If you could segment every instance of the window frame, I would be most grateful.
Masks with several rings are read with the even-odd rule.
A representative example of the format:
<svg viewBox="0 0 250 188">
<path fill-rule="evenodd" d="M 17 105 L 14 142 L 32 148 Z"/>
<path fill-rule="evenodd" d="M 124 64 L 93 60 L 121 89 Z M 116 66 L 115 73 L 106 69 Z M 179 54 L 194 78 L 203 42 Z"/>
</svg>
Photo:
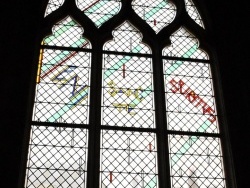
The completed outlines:
<svg viewBox="0 0 250 188">
<path fill-rule="evenodd" d="M 28 112 L 28 119 L 25 132 L 22 166 L 19 186 L 23 187 L 25 180 L 27 158 L 31 125 L 37 125 L 54 126 L 89 129 L 89 148 L 95 148 L 88 151 L 87 188 L 99 188 L 100 136 L 101 130 L 114 130 L 114 129 L 127 131 L 154 132 L 157 134 L 158 158 L 159 170 L 158 168 L 159 187 L 171 187 L 170 172 L 169 160 L 168 147 L 168 134 L 178 134 L 200 136 L 208 136 L 220 138 L 223 157 L 223 163 L 226 182 L 226 187 L 236 187 L 234 172 L 232 165 L 232 156 L 230 148 L 223 98 L 217 60 L 216 53 L 213 47 L 213 40 L 209 32 L 211 32 L 210 21 L 207 17 L 207 12 L 200 0 L 193 0 L 193 2 L 200 13 L 206 29 L 204 30 L 192 20 L 185 10 L 184 0 L 171 0 L 176 5 L 177 11 L 176 17 L 172 23 L 164 28 L 157 34 L 144 22 L 136 15 L 130 5 L 132 0 L 122 0 L 122 8 L 120 12 L 101 26 L 100 28 L 96 28 L 92 21 L 79 10 L 75 5 L 73 1 L 65 0 L 65 3 L 59 8 L 43 19 L 40 27 L 37 42 L 38 45 L 46 35 L 50 35 L 52 26 L 67 16 L 70 16 L 85 28 L 83 36 L 87 38 L 92 43 L 91 73 L 90 80 L 91 86 L 90 90 L 89 125 L 82 125 L 58 123 L 38 122 L 33 122 L 31 119 L 33 112 L 33 100 L 35 96 L 36 76 L 39 56 L 41 45 L 36 46 L 31 82 L 31 88 L 30 90 L 31 96 Z M 126 19 L 137 28 L 142 33 L 143 37 L 142 41 L 150 46 L 152 51 L 153 73 L 153 78 L 155 98 L 155 109 L 156 129 L 101 126 L 101 104 L 102 82 L 102 55 L 106 53 L 102 49 L 105 42 L 113 38 L 112 34 L 112 30 L 117 27 Z M 185 27 L 196 36 L 200 43 L 200 48 L 204 49 L 208 54 L 210 58 L 210 62 L 217 112 L 218 112 L 219 134 L 213 133 L 193 133 L 166 130 L 166 112 L 163 70 L 163 58 L 161 53 L 163 48 L 171 43 L 169 39 L 170 35 L 181 26 Z M 42 17 L 48 1 L 46 0 L 41 11 L 41 17 Z M 66 47 L 69 49 L 77 51 L 78 49 Z M 54 49 L 64 49 L 64 47 L 57 47 Z M 207 62 L 203 60 L 197 60 L 195 61 Z"/>
</svg>

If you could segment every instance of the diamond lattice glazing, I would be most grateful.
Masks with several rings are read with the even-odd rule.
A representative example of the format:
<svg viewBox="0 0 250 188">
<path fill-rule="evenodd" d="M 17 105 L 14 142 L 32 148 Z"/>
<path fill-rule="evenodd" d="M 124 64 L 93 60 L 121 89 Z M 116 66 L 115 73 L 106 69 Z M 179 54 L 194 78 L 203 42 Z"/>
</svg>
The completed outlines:
<svg viewBox="0 0 250 188">
<path fill-rule="evenodd" d="M 193 0 L 185 0 L 186 10 L 191 18 L 198 24 L 203 28 L 204 28 L 204 25 L 200 15 L 196 7 L 192 1 Z"/>
<path fill-rule="evenodd" d="M 132 2 L 132 6 L 135 12 L 148 24 L 149 24 L 152 29 L 157 33 L 162 29 L 171 23 L 174 19 L 176 15 L 176 8 L 172 2 L 171 1 L 161 0 L 147 1 L 149 0 L 135 0 Z"/>
<path fill-rule="evenodd" d="M 61 4 L 63 4 L 65 0 L 49 0 L 45 13 L 45 17 L 57 9 L 61 6 L 63 5 Z"/>
<path fill-rule="evenodd" d="M 90 43 L 87 39 L 82 37 L 83 32 L 83 28 L 80 26 L 73 20 L 69 17 L 67 17 L 55 25 L 52 30 L 53 32 L 53 34 L 52 35 L 45 38 L 44 37 L 43 43 L 44 45 L 55 46 L 71 47 L 78 48 L 91 48 L 91 44 Z"/>
<path fill-rule="evenodd" d="M 37 126 L 32 126 L 31 137 L 29 148 L 29 153 L 27 165 L 26 176 L 26 183 L 25 188 L 70 188 L 76 188 L 81 187 L 85 188 L 86 184 L 87 148 L 87 131 L 82 129 L 66 128 L 60 128 Z"/>
<path fill-rule="evenodd" d="M 41 55 L 43 57 L 41 65 L 39 68 L 40 69 L 37 81 L 36 94 L 34 109 L 33 114 L 33 120 L 38 121 L 56 122 L 71 123 L 82 123 L 86 124 L 88 121 L 88 102 L 90 67 L 90 59 L 91 61 L 90 53 L 84 52 L 68 51 L 54 50 L 44 49 Z"/>
<path fill-rule="evenodd" d="M 103 91 L 102 108 L 103 114 L 102 112 L 103 125 L 119 126 L 153 128 L 154 126 L 154 112 L 153 93 L 152 70 L 152 62 L 151 58 L 143 57 L 138 57 L 129 55 L 119 55 L 105 54 L 103 58 Z M 140 33 L 132 26 L 127 22 L 125 22 L 113 32 L 114 40 L 108 41 L 104 46 L 105 50 L 122 52 L 145 53 L 150 53 L 150 49 L 144 44 L 140 42 L 142 37 Z"/>
<path fill-rule="evenodd" d="M 218 138 L 205 137 L 187 136 L 173 135 L 169 135 L 169 152 L 171 160 L 170 164 L 171 170 L 172 187 L 177 188 L 203 188 L 212 187 L 221 188 L 225 188 L 223 169 L 222 164 L 223 164 L 220 146 L 220 142 Z"/>
<path fill-rule="evenodd" d="M 76 0 L 77 7 L 84 12 L 84 14 L 88 16 L 94 23 L 97 27 L 99 27 L 104 23 L 110 19 L 120 11 L 121 5 L 121 1 L 119 0 Z"/>
<path fill-rule="evenodd" d="M 167 47 L 163 49 L 163 56 L 171 56 L 185 58 L 204 59 L 209 59 L 208 55 L 202 50 L 198 48 L 199 46 L 199 42 L 196 37 L 195 37 L 188 31 L 183 27 L 182 27 L 179 29 L 174 33 L 170 36 L 171 44 L 171 46 L 167 46 Z"/>
<path fill-rule="evenodd" d="M 100 187 L 104 188 L 108 187 L 113 188 L 119 187 L 120 188 L 149 187 L 154 188 L 158 187 L 157 162 L 156 135 L 153 133 L 125 132 L 121 131 L 111 131 L 102 131 L 101 142 L 101 170 L 100 181 L 101 185 Z"/>
<path fill-rule="evenodd" d="M 123 24 L 118 27 L 112 32 L 114 39 L 105 43 L 104 48 L 104 50 L 111 51 L 125 52 L 134 53 L 138 53 L 151 54 L 151 51 L 149 47 L 145 44 L 141 42 L 142 40 L 142 34 L 132 25 L 127 21 L 126 20 Z"/>
<path fill-rule="evenodd" d="M 152 65 L 151 58 L 116 55 L 110 55 L 106 54 L 104 57 L 104 64 L 103 73 L 104 77 L 103 86 L 103 125 L 120 126 L 154 128 L 154 113 L 152 83 Z"/>
<path fill-rule="evenodd" d="M 217 123 L 217 117 L 214 98 L 212 86 L 212 79 L 210 71 L 210 64 L 192 62 L 169 60 L 164 60 L 164 68 L 166 99 L 168 129 L 175 130 L 190 131 L 197 132 L 205 132 L 216 133 L 218 132 Z"/>
</svg>

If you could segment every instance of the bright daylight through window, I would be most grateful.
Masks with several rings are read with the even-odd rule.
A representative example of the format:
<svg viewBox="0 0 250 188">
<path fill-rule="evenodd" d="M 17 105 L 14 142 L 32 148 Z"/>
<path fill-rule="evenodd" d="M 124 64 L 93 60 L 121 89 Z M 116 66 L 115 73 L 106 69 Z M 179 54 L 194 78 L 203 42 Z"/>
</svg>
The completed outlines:
<svg viewBox="0 0 250 188">
<path fill-rule="evenodd" d="M 25 180 L 25 188 L 93 188 L 133 188 L 137 187 L 154 188 L 170 187 L 175 188 L 226 188 L 226 182 L 221 142 L 220 126 L 222 126 L 216 104 L 216 91 L 214 87 L 212 60 L 207 50 L 201 49 L 202 43 L 200 32 L 206 32 L 203 21 L 193 1 L 189 0 L 172 1 L 166 0 L 49 0 L 45 12 L 44 25 L 50 26 L 51 33 L 42 33 L 39 58 L 37 64 L 37 70 L 32 119 L 28 149 Z M 182 14 L 178 13 L 181 9 Z"/>
</svg>

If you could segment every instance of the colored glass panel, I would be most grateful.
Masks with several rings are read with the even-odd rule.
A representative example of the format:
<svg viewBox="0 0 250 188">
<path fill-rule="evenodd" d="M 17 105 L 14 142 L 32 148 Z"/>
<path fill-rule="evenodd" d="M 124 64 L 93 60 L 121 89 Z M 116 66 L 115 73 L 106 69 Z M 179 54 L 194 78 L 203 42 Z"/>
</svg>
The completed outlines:
<svg viewBox="0 0 250 188">
<path fill-rule="evenodd" d="M 216 111 L 213 91 L 212 84 L 212 78 L 210 72 L 210 65 L 208 64 L 193 62 L 181 61 L 177 61 L 183 63 L 176 68 L 177 69 L 171 72 L 171 68 L 178 62 L 175 60 L 164 60 L 165 81 L 166 101 L 167 111 L 168 125 L 168 129 L 175 130 L 191 131 L 196 132 L 196 131 L 216 133 L 218 132 L 217 123 L 217 116 Z M 204 123 L 210 125 L 205 129 L 201 128 Z"/>
<path fill-rule="evenodd" d="M 173 130 L 180 130 L 185 131 L 218 133 L 217 117 L 214 96 L 210 66 L 208 63 L 203 63 L 195 61 L 173 60 L 168 60 L 164 59 L 164 69 L 165 83 L 166 101 L 167 115 L 168 129 Z M 180 56 L 184 58 L 189 58 L 198 57 L 206 59 L 209 57 L 203 51 L 198 49 L 198 40 L 194 37 L 190 38 L 191 34 L 187 35 L 187 30 L 185 36 L 176 34 L 177 33 L 184 33 L 183 27 L 177 31 L 171 38 L 173 45 L 164 49 L 162 54 L 167 55 L 171 54 L 174 56 Z M 183 48 L 176 47 L 174 44 L 179 44 L 183 45 Z"/>
<path fill-rule="evenodd" d="M 147 1 L 149 0 L 135 0 L 132 2 L 132 6 L 135 12 L 148 24 L 149 24 L 152 29 L 157 33 L 162 29 L 171 23 L 174 19 L 176 15 L 176 8 L 174 4 L 171 1 L 161 0 Z"/>
<path fill-rule="evenodd" d="M 61 188 L 70 187 L 68 188 L 86 187 L 87 155 L 87 148 L 88 134 L 87 130 L 79 129 L 75 128 L 59 128 L 39 126 L 32 126 L 31 133 L 31 137 L 29 145 L 29 150 L 26 174 L 26 180 L 25 187 L 30 188 L 56 188 L 54 187 Z"/>
<path fill-rule="evenodd" d="M 152 62 L 151 58 L 145 57 L 140 57 L 128 55 L 123 55 L 105 54 L 103 57 L 103 87 L 102 112 L 103 110 L 102 119 L 102 125 L 120 126 L 154 128 L 154 110 L 153 93 L 152 70 Z M 133 28 L 128 22 L 126 22 L 113 33 L 114 37 L 114 40 L 107 42 L 104 47 L 105 50 L 110 50 L 117 49 L 116 51 L 139 53 L 150 53 L 149 47 L 142 43 L 139 43 L 141 39 L 138 31 Z M 126 39 L 122 38 L 126 36 Z"/>
<path fill-rule="evenodd" d="M 82 35 L 84 31 L 82 27 L 75 21 L 69 17 L 66 18 L 59 22 L 52 28 L 53 34 L 44 38 L 43 43 L 44 45 L 55 46 L 59 46 L 77 48 L 91 48 L 91 44 L 89 42 L 86 38 L 82 37 Z"/>
<path fill-rule="evenodd" d="M 89 79 L 90 75 L 90 68 L 91 56 L 89 52 L 48 49 L 45 48 L 41 50 L 38 70 L 36 92 L 35 102 L 33 114 L 33 121 L 39 121 L 54 122 L 71 123 L 88 124 L 88 98 L 90 83 Z M 89 48 L 90 44 L 88 40 L 81 37 L 83 33 L 79 32 L 83 30 L 80 27 L 75 25 L 76 23 L 68 17 L 57 25 L 55 26 L 53 35 L 45 38 L 43 44 L 60 46 Z M 62 23 L 67 23 L 67 25 L 63 24 Z M 75 46 L 76 42 L 78 46 Z"/>
<path fill-rule="evenodd" d="M 181 28 L 170 37 L 172 44 L 163 50 L 163 56 L 165 84 L 167 119 L 168 130 L 208 133 L 218 133 L 218 122 L 211 73 L 210 64 L 199 61 L 199 59 L 208 59 L 207 54 L 198 48 L 199 46 L 198 40 L 183 28 Z M 179 188 L 218 187 L 225 188 L 223 164 L 219 138 L 196 136 L 169 135 L 169 147 L 171 174 L 171 179 L 172 187 Z M 170 60 L 166 57 L 177 57 L 177 60 Z M 189 60 L 182 60 L 189 57 Z"/>
<path fill-rule="evenodd" d="M 110 19 L 120 11 L 121 5 L 121 1 L 119 0 L 76 0 L 77 7 L 84 12 L 84 14 L 90 18 L 94 23 L 97 27 L 99 27 L 104 23 Z"/>
<path fill-rule="evenodd" d="M 144 133 L 125 131 L 118 131 L 109 130 L 105 131 L 101 131 L 101 156 L 100 187 L 104 188 L 107 187 L 113 188 L 117 187 L 122 188 L 132 188 L 137 187 L 154 188 L 158 187 L 157 153 L 156 142 L 156 137 L 155 133 Z"/>
<path fill-rule="evenodd" d="M 203 28 L 204 28 L 204 25 L 200 15 L 197 9 L 192 0 L 185 0 L 185 4 L 186 10 L 190 17 L 198 24 Z"/>
<path fill-rule="evenodd" d="M 49 0 L 45 13 L 45 17 L 57 9 L 61 6 L 63 5 L 61 4 L 63 4 L 65 0 Z"/>
<path fill-rule="evenodd" d="M 225 188 L 225 181 L 222 163 L 223 164 L 219 138 L 204 137 L 175 135 L 169 135 L 169 152 L 171 160 L 170 162 L 171 170 L 171 181 L 172 187 L 179 188 L 203 188 L 212 187 L 221 188 Z"/>
</svg>

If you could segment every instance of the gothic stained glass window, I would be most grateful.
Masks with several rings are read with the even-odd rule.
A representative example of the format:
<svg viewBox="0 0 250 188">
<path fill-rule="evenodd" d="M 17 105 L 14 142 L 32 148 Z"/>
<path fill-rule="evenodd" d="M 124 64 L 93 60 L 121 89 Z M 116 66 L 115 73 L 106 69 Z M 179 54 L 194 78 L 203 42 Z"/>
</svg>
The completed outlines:
<svg viewBox="0 0 250 188">
<path fill-rule="evenodd" d="M 198 31 L 206 33 L 205 24 L 192 0 L 157 0 L 153 1 L 125 0 L 49 0 L 45 12 L 45 33 L 39 49 L 40 54 L 38 60 L 35 91 L 30 128 L 28 151 L 24 182 L 26 188 L 76 188 L 80 187 L 93 188 L 121 188 L 130 187 L 161 188 L 165 187 L 180 188 L 204 188 L 211 187 L 226 188 L 230 178 L 226 178 L 225 168 L 228 164 L 221 149 L 226 146 L 221 133 L 224 123 L 220 119 L 221 112 L 216 95 L 213 61 L 213 56 L 202 48 L 206 42 L 204 38 L 200 40 L 203 35 L 196 36 Z M 192 26 L 183 23 L 187 15 L 194 20 Z M 48 35 L 48 29 L 52 29 L 52 33 Z M 148 29 L 142 27 L 143 23 Z"/>
<path fill-rule="evenodd" d="M 76 22 L 69 17 L 68 17 L 57 24 L 53 29 L 53 35 L 46 37 L 42 43 L 44 47 L 42 47 L 40 56 L 38 73 L 37 78 L 37 90 L 34 108 L 34 115 L 33 120 L 38 121 L 76 123 L 82 123 L 86 124 L 88 120 L 88 102 L 90 66 L 91 56 L 89 52 L 78 52 L 70 50 L 57 50 L 45 47 L 58 46 L 78 48 L 91 48 L 90 42 L 86 39 L 81 37 L 83 31 L 81 27 L 78 26 Z"/>
<path fill-rule="evenodd" d="M 110 125 L 123 126 L 153 128 L 154 127 L 154 111 L 152 75 L 152 62 L 151 58 L 125 55 L 104 54 L 103 75 L 103 125 Z M 147 54 L 151 53 L 149 47 L 141 42 L 141 37 L 140 32 L 133 27 L 129 22 L 124 22 L 121 26 L 115 29 L 113 33 L 114 37 L 114 40 L 108 41 L 104 46 L 104 50 L 139 53 L 143 53 Z"/>
<path fill-rule="evenodd" d="M 182 26 L 170 37 L 171 41 L 171 45 L 163 49 L 163 56 L 181 57 L 183 60 L 168 60 L 167 58 L 163 60 L 164 66 L 166 100 L 167 120 L 168 130 L 208 133 L 218 133 L 218 124 L 212 82 L 211 70 L 209 63 L 199 62 L 199 60 L 208 60 L 208 56 L 203 50 L 199 49 L 199 44 L 197 39 L 193 36 Z M 178 135 L 168 135 L 169 147 L 172 187 L 225 187 L 224 177 L 222 163 L 222 155 L 220 146 L 220 142 L 219 138 Z M 191 58 L 193 59 L 185 62 L 185 58 Z"/>
<path fill-rule="evenodd" d="M 113 31 L 114 39 L 105 43 L 104 50 L 111 52 L 108 54 L 104 54 L 103 61 L 103 75 L 102 124 L 104 125 L 128 127 L 151 128 L 155 128 L 154 115 L 154 111 L 152 67 L 152 62 L 151 58 L 133 56 L 129 54 L 125 55 L 118 55 L 112 54 L 112 52 L 127 52 L 146 54 L 151 54 L 150 48 L 141 42 L 142 38 L 141 33 L 127 21 Z M 135 187 L 139 186 L 148 187 L 158 187 L 157 178 L 156 136 L 155 133 L 143 133 L 127 131 L 118 131 L 116 132 L 112 131 L 102 131 L 101 148 L 101 187 Z"/>
<path fill-rule="evenodd" d="M 36 84 L 36 94 L 33 113 L 33 122 L 41 122 L 55 123 L 88 124 L 88 104 L 90 81 L 89 83 L 90 71 L 90 66 L 91 56 L 89 52 L 79 51 L 73 49 L 91 49 L 91 44 L 87 39 L 82 37 L 83 29 L 72 18 L 68 17 L 56 24 L 53 28 L 53 34 L 44 38 L 41 46 Z M 29 157 L 27 165 L 26 179 L 26 187 L 46 187 L 50 186 L 55 187 L 85 187 L 86 183 L 86 171 L 87 143 L 88 131 L 80 129 L 55 127 L 35 126 L 34 124 L 31 131 L 31 137 L 29 149 Z M 62 49 L 54 49 L 55 45 L 57 47 L 65 47 Z"/>
</svg>

